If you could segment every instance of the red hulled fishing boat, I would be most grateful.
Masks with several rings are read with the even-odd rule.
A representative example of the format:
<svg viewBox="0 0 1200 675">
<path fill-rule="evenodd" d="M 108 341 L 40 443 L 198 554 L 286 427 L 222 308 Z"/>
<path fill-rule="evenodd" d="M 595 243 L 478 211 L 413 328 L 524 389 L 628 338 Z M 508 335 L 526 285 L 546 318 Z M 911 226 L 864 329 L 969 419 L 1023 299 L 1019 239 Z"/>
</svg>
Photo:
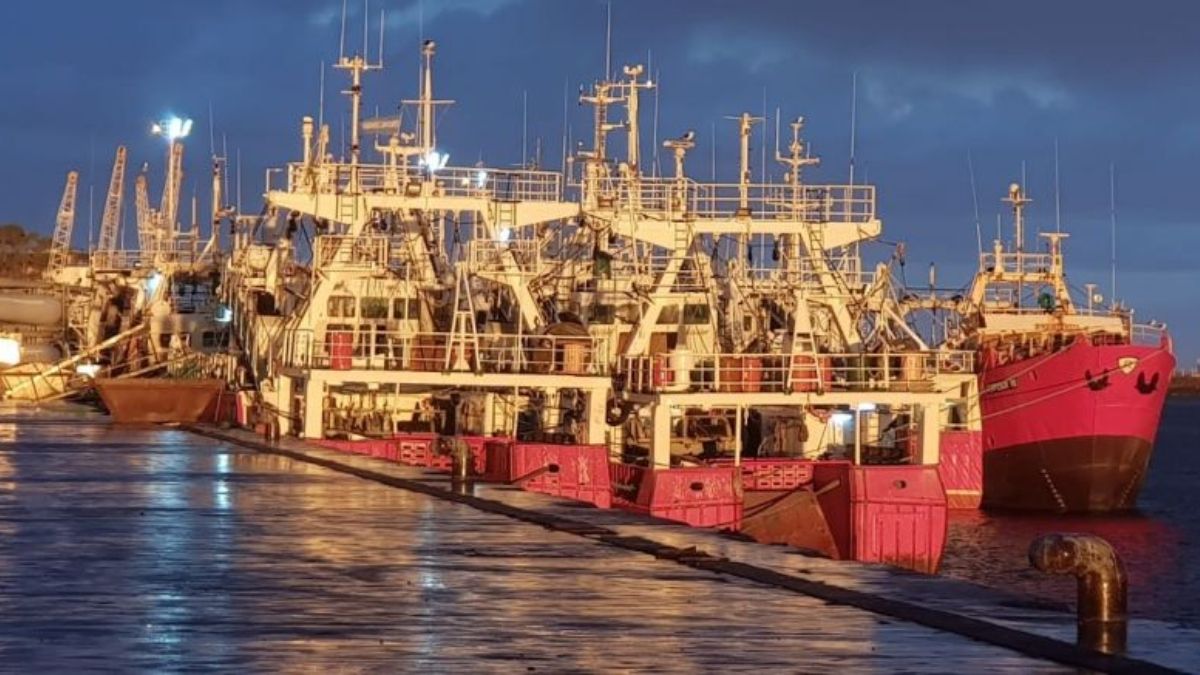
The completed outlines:
<svg viewBox="0 0 1200 675">
<path fill-rule="evenodd" d="M 1058 232 L 1040 234 L 1047 244 L 1042 252 L 1026 253 L 1023 246 L 1024 208 L 1029 201 L 1020 185 L 1013 184 L 1006 200 L 1013 206 L 1016 251 L 1006 251 L 998 240 L 990 252 L 981 254 L 981 265 L 971 287 L 959 342 L 978 351 L 981 395 L 983 478 L 982 502 L 985 507 L 1072 512 L 1105 512 L 1132 508 L 1145 478 L 1164 401 L 1175 364 L 1171 342 L 1164 325 L 1135 325 L 1131 311 L 1119 307 L 1099 308 L 1103 301 L 1091 283 L 1085 287 L 1086 302 L 1080 308 L 1073 300 L 1064 272 L 1062 242 L 1068 235 Z"/>
</svg>

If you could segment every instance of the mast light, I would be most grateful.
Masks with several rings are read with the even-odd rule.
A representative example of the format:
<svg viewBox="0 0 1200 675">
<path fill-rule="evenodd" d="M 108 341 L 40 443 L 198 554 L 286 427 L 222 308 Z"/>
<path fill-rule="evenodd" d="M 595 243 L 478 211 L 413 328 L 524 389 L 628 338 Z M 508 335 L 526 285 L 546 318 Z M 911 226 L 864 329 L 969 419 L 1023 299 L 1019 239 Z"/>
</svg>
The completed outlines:
<svg viewBox="0 0 1200 675">
<path fill-rule="evenodd" d="M 172 116 L 165 119 L 152 125 L 151 132 L 155 135 L 165 138 L 169 143 L 187 137 L 191 132 L 193 125 L 193 119 Z"/>
<path fill-rule="evenodd" d="M 440 153 L 435 150 L 430 150 L 421 160 L 421 164 L 428 169 L 430 173 L 434 173 L 446 167 L 449 157 L 449 153 Z"/>
</svg>

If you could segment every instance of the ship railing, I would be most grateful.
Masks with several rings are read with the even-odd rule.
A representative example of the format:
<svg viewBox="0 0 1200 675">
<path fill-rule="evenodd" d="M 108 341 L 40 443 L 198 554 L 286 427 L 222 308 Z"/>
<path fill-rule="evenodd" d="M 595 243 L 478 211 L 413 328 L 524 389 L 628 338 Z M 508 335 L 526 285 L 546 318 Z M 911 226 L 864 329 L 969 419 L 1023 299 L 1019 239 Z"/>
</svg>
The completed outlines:
<svg viewBox="0 0 1200 675">
<path fill-rule="evenodd" d="M 91 254 L 89 261 L 92 268 L 96 270 L 125 270 L 136 269 L 141 265 L 145 256 L 140 250 L 105 250 L 103 251 L 96 251 Z"/>
<path fill-rule="evenodd" d="M 446 167 L 434 172 L 411 166 L 392 166 L 384 164 L 365 164 L 325 163 L 313 165 L 292 162 L 286 169 L 288 192 L 315 194 L 351 194 L 364 193 L 395 194 L 413 197 L 462 197 L 492 199 L 503 201 L 559 201 L 562 197 L 562 176 L 558 172 L 467 167 Z M 272 187 L 272 173 L 268 172 L 268 192 Z M 353 189 L 356 174 L 358 187 Z"/>
<path fill-rule="evenodd" d="M 381 235 L 323 235 L 315 238 L 315 267 L 320 270 L 335 267 L 340 269 L 369 270 L 383 269 L 389 262 L 389 238 Z"/>
<path fill-rule="evenodd" d="M 758 219 L 791 220 L 814 223 L 867 223 L 876 219 L 876 200 L 874 185 L 802 185 L 797 188 L 781 184 L 751 184 L 745 187 L 746 197 L 742 197 L 743 187 L 736 183 L 710 183 L 697 185 L 697 216 L 709 218 L 732 215 L 742 215 Z"/>
<path fill-rule="evenodd" d="M 505 256 L 511 254 L 522 272 L 537 275 L 542 273 L 542 259 L 540 253 L 540 242 L 529 239 L 515 239 L 504 241 L 485 239 L 475 239 L 468 242 L 467 256 L 472 269 L 476 271 L 485 270 L 503 271 Z"/>
<path fill-rule="evenodd" d="M 1170 337 L 1165 325 L 1155 324 L 1133 324 L 1131 328 L 1131 340 L 1132 344 L 1142 346 L 1171 346 Z"/>
<path fill-rule="evenodd" d="M 1054 258 L 1051 254 L 1014 252 L 1005 252 L 998 255 L 994 253 L 983 253 L 980 258 L 983 268 L 997 273 L 1014 274 L 1021 273 L 1042 274 L 1050 272 L 1053 266 Z"/>
<path fill-rule="evenodd" d="M 498 334 L 481 333 L 469 335 L 440 332 L 415 332 L 332 326 L 323 331 L 297 330 L 290 335 L 283 359 L 285 366 L 308 369 L 391 371 L 454 372 L 600 376 L 609 374 L 608 362 L 600 356 L 607 353 L 606 339 L 586 335 L 574 336 Z"/>
<path fill-rule="evenodd" d="M 613 176 L 597 176 L 583 179 L 585 191 L 598 206 L 617 209 L 633 208 L 643 213 L 660 214 L 666 218 L 685 216 L 709 218 L 747 217 L 753 219 L 791 220 L 814 223 L 867 223 L 876 219 L 876 187 L 869 185 L 803 185 L 796 187 L 785 184 L 700 183 L 689 179 L 639 177 L 635 180 Z"/>
<path fill-rule="evenodd" d="M 968 351 L 936 350 L 880 354 L 846 353 L 797 354 L 763 353 L 714 353 L 704 354 L 685 352 L 622 357 L 620 367 L 629 391 L 640 393 L 676 392 L 713 393 L 927 392 L 933 390 L 935 378 L 940 375 L 969 373 L 973 371 L 973 353 Z"/>
<path fill-rule="evenodd" d="M 874 278 L 873 272 L 862 272 L 859 257 L 850 255 L 827 255 L 824 264 L 820 264 L 811 258 L 803 258 L 785 267 L 783 262 L 771 264 L 755 264 L 742 268 L 749 284 L 778 283 L 788 283 L 807 286 L 818 285 L 830 274 L 840 277 L 851 288 L 865 287 L 871 284 Z M 771 257 L 771 250 L 756 246 L 757 258 Z"/>
</svg>

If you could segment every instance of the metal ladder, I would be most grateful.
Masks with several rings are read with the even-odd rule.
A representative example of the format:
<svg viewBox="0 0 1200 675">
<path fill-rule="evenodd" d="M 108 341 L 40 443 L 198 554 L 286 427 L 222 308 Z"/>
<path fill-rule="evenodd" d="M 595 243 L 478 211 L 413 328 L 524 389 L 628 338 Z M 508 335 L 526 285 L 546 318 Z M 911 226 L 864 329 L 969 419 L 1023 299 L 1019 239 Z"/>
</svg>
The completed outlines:
<svg viewBox="0 0 1200 675">
<path fill-rule="evenodd" d="M 480 344 L 475 317 L 473 302 L 466 265 L 460 264 L 456 266 L 456 283 L 454 301 L 454 312 L 444 362 L 445 371 L 479 371 Z"/>
</svg>

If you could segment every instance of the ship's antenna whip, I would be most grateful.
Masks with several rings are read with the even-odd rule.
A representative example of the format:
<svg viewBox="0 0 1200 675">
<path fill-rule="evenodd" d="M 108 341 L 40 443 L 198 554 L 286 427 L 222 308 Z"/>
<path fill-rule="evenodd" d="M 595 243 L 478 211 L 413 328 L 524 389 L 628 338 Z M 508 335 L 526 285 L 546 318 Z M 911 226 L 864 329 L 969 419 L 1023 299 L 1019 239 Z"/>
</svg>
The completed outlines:
<svg viewBox="0 0 1200 675">
<path fill-rule="evenodd" d="M 210 139 L 210 155 L 214 158 L 216 157 L 215 146 L 215 123 L 212 100 L 210 99 L 208 107 L 209 111 Z"/>
<path fill-rule="evenodd" d="M 652 157 L 654 177 L 661 176 L 661 170 L 659 154 L 658 132 L 659 126 L 659 111 L 660 91 L 661 83 L 658 79 L 658 74 L 655 72 L 655 95 L 652 137 Z"/>
<path fill-rule="evenodd" d="M 226 165 L 226 169 L 222 175 L 222 179 L 223 183 L 222 188 L 222 194 L 228 201 L 229 193 L 229 188 L 228 184 L 229 180 L 229 173 L 227 163 Z M 226 161 L 227 162 L 228 158 L 227 137 L 225 133 L 222 134 L 222 154 Z"/>
<path fill-rule="evenodd" d="M 527 90 L 523 90 L 523 110 L 522 133 L 522 169 L 528 169 L 527 152 L 528 119 Z"/>
<path fill-rule="evenodd" d="M 760 182 L 767 183 L 767 171 L 768 169 L 766 159 L 767 155 L 766 136 L 767 124 L 763 124 L 760 128 Z M 764 122 L 768 119 L 767 112 L 767 87 L 764 85 L 762 100 L 762 117 Z"/>
<path fill-rule="evenodd" d="M 568 133 L 569 115 L 568 111 L 569 107 L 569 79 L 564 77 L 563 102 L 563 115 L 560 170 L 564 177 L 564 187 L 565 185 L 567 171 Z"/>
<path fill-rule="evenodd" d="M 970 183 L 972 195 L 978 251 L 982 255 L 982 236 L 976 182 L 971 152 L 968 150 L 967 157 Z"/>
<path fill-rule="evenodd" d="M 1117 275 L 1117 227 L 1116 194 L 1115 163 L 1110 162 L 1110 220 L 1111 242 L 1111 268 L 1110 291 L 1111 305 L 1115 305 L 1116 301 L 1117 285 L 1116 281 Z"/>
<path fill-rule="evenodd" d="M 319 100 L 318 123 L 317 127 L 318 131 L 323 128 L 324 124 L 325 106 L 325 73 L 326 65 L 323 59 L 320 64 L 319 83 Z"/>
<path fill-rule="evenodd" d="M 236 196 L 237 208 L 238 213 L 242 213 L 242 173 L 241 150 L 239 146 L 236 151 L 237 157 L 237 169 L 236 184 L 237 192 Z"/>
<path fill-rule="evenodd" d="M 380 20 L 379 41 L 378 50 L 379 54 L 378 61 L 379 67 L 382 68 L 384 61 L 384 29 L 386 21 L 386 10 L 381 7 L 380 14 Z"/>
<path fill-rule="evenodd" d="M 347 11 L 348 0 L 343 0 L 339 46 L 339 60 L 343 59 L 345 55 L 345 35 Z"/>
<path fill-rule="evenodd" d="M 710 165 L 711 175 L 710 179 L 714 184 L 716 181 L 716 146 L 717 142 L 716 127 L 715 121 L 711 123 L 711 136 L 712 140 L 711 147 Z"/>
<path fill-rule="evenodd" d="M 780 156 L 779 148 L 780 134 L 780 107 L 777 106 L 775 112 L 776 112 L 775 119 L 776 122 L 775 127 L 775 141 L 774 148 L 776 159 Z"/>
<path fill-rule="evenodd" d="M 1059 148 L 1058 139 L 1055 137 L 1054 146 L 1054 170 L 1055 192 L 1055 218 L 1056 232 L 1061 233 L 1061 212 L 1060 193 L 1059 170 Z"/>
<path fill-rule="evenodd" d="M 850 137 L 849 168 L 849 184 L 852 188 L 854 184 L 855 178 L 857 110 L 857 83 L 858 71 L 854 70 L 852 77 L 852 95 Z"/>
<path fill-rule="evenodd" d="M 364 62 L 369 61 L 369 18 L 370 14 L 369 9 L 369 0 L 364 0 L 364 17 L 363 36 L 362 54 Z"/>
<path fill-rule="evenodd" d="M 90 155 L 89 178 L 89 199 L 88 222 L 88 231 L 87 248 L 89 255 L 92 251 L 93 242 L 94 208 L 94 185 L 95 163 L 95 144 L 94 133 L 90 137 Z"/>
<path fill-rule="evenodd" d="M 605 80 L 611 79 L 611 47 L 612 25 L 612 2 L 609 0 L 607 4 L 606 38 L 605 51 Z"/>
</svg>

